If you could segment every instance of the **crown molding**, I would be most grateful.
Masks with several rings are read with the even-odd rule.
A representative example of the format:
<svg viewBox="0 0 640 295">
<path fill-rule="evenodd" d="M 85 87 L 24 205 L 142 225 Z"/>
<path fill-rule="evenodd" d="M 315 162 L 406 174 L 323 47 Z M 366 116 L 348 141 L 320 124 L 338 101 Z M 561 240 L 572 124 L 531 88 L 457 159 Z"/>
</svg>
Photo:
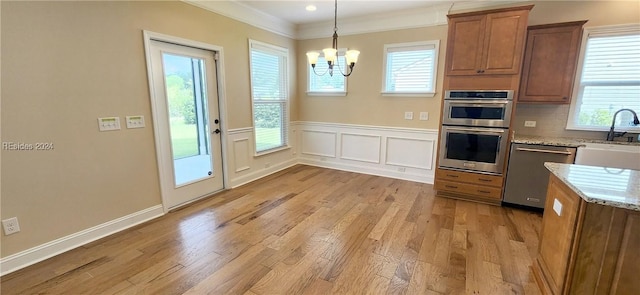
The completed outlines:
<svg viewBox="0 0 640 295">
<path fill-rule="evenodd" d="M 181 1 L 201 8 L 239 21 L 289 38 L 296 39 L 296 25 L 243 4 L 232 0 L 228 1 L 212 1 L 190 0 L 181 0 Z"/>
<path fill-rule="evenodd" d="M 447 15 L 453 13 L 480 10 L 522 2 L 529 2 L 526 0 L 507 0 L 503 1 L 473 1 L 457 2 L 449 4 L 436 4 L 422 8 L 403 10 L 338 20 L 339 35 L 350 35 L 395 30 L 444 25 L 447 25 Z M 181 1 L 239 21 L 289 38 L 301 40 L 329 37 L 333 34 L 333 22 L 329 21 L 298 25 L 283 20 L 233 0 L 222 1 L 181 0 Z"/>
<path fill-rule="evenodd" d="M 338 20 L 338 33 L 341 35 L 350 35 L 393 30 L 443 25 L 447 25 L 447 15 L 452 4 L 440 4 L 421 8 L 396 11 Z M 297 39 L 309 39 L 329 37 L 333 34 L 333 21 L 299 25 L 296 35 Z"/>
</svg>

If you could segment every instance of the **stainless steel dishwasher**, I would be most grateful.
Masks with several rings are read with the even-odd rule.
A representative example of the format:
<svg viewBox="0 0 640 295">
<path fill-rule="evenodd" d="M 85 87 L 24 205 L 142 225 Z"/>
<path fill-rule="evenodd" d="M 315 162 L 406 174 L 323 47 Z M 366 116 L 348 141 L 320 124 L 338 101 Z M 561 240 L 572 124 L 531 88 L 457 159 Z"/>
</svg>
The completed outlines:
<svg viewBox="0 0 640 295">
<path fill-rule="evenodd" d="M 575 158 L 576 148 L 571 147 L 519 144 L 512 144 L 510 154 L 503 202 L 513 204 L 539 208 L 544 208 L 548 181 L 549 177 L 549 172 L 544 166 L 544 162 L 567 163 L 573 163 Z"/>
</svg>

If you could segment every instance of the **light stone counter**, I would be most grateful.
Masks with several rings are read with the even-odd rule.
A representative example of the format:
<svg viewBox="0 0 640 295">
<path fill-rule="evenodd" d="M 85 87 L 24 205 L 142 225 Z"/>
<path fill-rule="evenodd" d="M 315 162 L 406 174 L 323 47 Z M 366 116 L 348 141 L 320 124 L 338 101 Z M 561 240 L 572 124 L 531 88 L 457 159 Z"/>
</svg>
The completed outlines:
<svg viewBox="0 0 640 295">
<path fill-rule="evenodd" d="M 559 137 L 529 136 L 531 135 L 515 135 L 511 142 L 513 143 L 530 144 L 545 145 L 554 146 L 577 147 L 583 146 L 587 143 L 619 144 L 624 145 L 640 145 L 640 142 L 633 142 L 611 141 L 592 139 L 567 138 Z"/>
<path fill-rule="evenodd" d="M 601 167 L 570 164 L 552 163 L 548 162 L 544 164 L 547 169 L 587 202 L 637 211 L 640 211 L 640 171 L 628 169 Z"/>
</svg>

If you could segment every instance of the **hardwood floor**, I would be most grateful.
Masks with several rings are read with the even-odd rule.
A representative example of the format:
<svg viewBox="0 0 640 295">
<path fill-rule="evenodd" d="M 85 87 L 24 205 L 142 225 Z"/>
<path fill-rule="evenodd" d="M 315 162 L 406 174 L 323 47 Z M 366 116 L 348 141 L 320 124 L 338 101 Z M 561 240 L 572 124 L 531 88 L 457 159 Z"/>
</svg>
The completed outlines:
<svg viewBox="0 0 640 295">
<path fill-rule="evenodd" d="M 1 294 L 394 294 L 539 294 L 530 266 L 537 249 L 541 218 L 539 213 L 435 197 L 432 185 L 308 166 L 299 165 L 191 205 L 147 223 L 73 250 L 1 278 Z"/>
</svg>

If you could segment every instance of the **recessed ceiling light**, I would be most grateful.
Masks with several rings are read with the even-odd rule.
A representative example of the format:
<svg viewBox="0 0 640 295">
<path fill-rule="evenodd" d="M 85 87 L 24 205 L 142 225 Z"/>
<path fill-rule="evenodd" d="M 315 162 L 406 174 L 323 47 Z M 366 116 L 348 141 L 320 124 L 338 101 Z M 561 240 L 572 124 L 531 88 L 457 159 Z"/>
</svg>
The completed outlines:
<svg viewBox="0 0 640 295">
<path fill-rule="evenodd" d="M 309 4 L 311 5 L 307 5 L 305 9 L 308 11 L 316 11 L 317 7 L 315 5 Z"/>
</svg>

